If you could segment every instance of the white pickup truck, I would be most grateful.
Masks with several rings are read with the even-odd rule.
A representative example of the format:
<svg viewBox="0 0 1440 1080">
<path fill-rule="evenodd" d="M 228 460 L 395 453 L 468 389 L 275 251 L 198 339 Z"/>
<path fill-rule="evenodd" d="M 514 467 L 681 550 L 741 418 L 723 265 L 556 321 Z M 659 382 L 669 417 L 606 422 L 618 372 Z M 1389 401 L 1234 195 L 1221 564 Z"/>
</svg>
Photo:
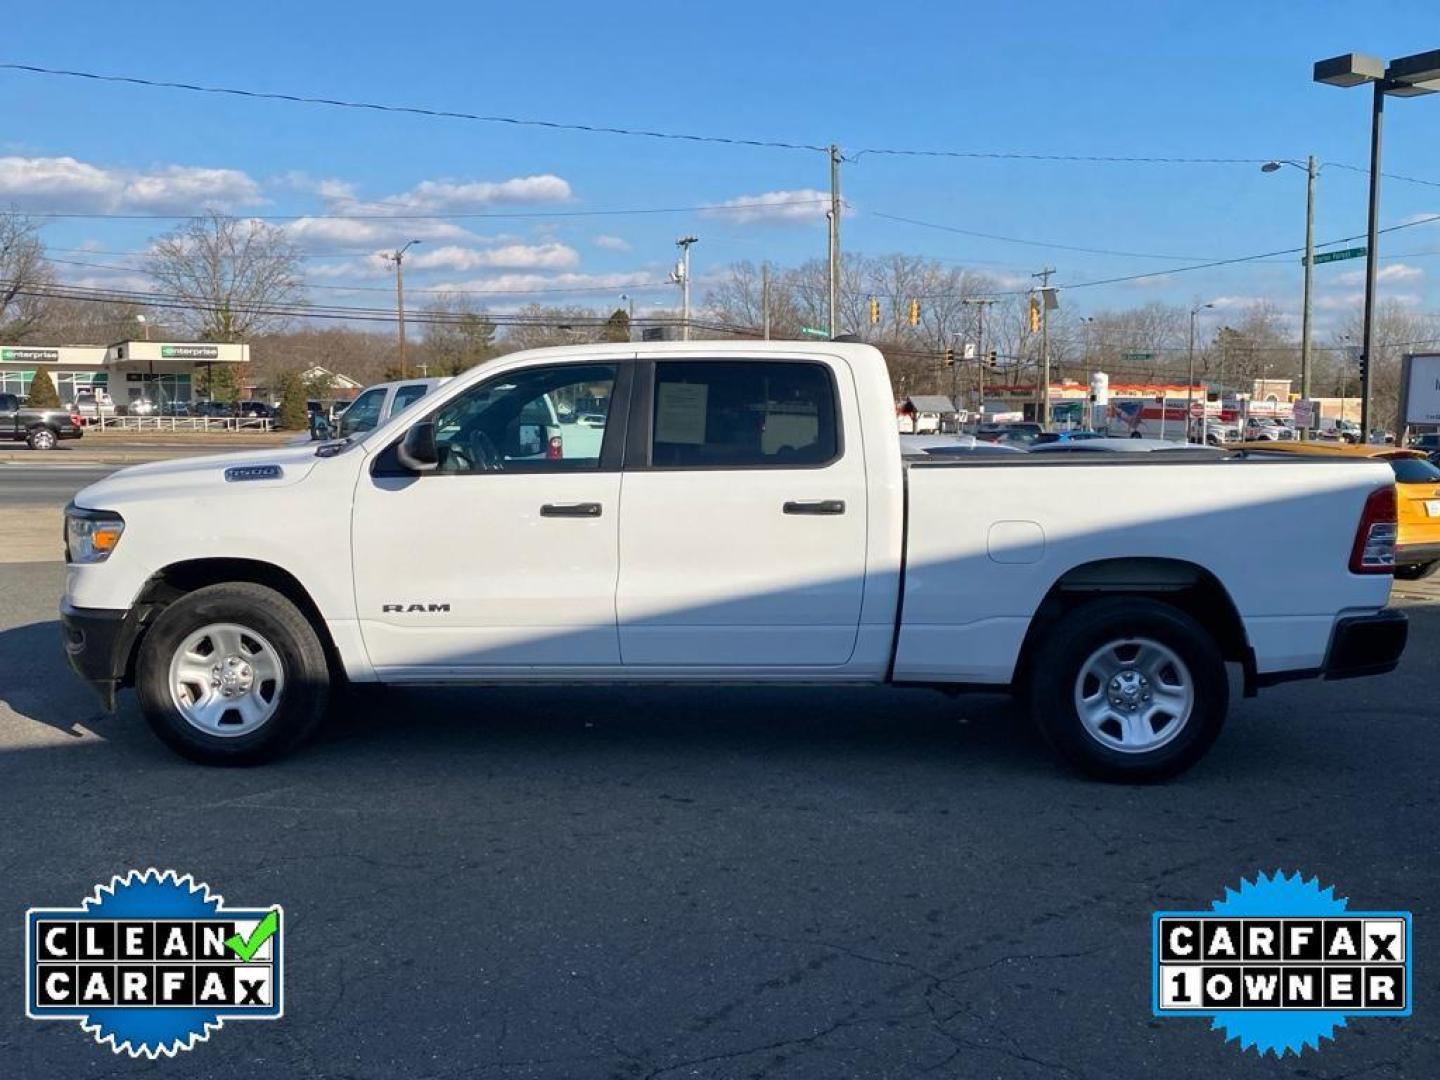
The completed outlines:
<svg viewBox="0 0 1440 1080">
<path fill-rule="evenodd" d="M 876 350 L 856 343 L 685 343 L 588 345 L 513 354 L 465 373 L 358 439 L 135 466 L 82 490 L 67 511 L 67 582 L 61 612 L 69 659 L 113 709 L 116 690 L 133 685 L 153 730 L 176 751 L 206 763 L 255 763 L 291 749 L 319 726 L 334 688 L 360 683 L 679 682 L 898 683 L 950 689 L 1011 688 L 1063 756 L 1101 778 L 1147 780 L 1172 775 L 1198 760 L 1221 731 L 1233 679 L 1248 692 L 1287 678 L 1376 674 L 1394 669 L 1406 641 L 1406 618 L 1388 608 L 1396 527 L 1393 478 L 1386 463 L 1318 460 L 1242 461 L 1208 450 L 1106 455 L 957 455 L 902 462 L 886 365 Z"/>
</svg>

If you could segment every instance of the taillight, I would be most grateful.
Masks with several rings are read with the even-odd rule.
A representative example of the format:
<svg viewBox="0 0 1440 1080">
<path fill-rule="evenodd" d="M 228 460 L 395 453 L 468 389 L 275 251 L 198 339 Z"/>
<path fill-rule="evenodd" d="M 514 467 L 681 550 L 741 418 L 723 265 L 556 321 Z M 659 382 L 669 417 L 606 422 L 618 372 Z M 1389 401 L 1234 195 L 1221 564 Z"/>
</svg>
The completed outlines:
<svg viewBox="0 0 1440 1080">
<path fill-rule="evenodd" d="M 547 459 L 552 460 L 561 460 L 563 457 L 563 444 L 561 435 L 551 436 L 548 442 L 547 455 Z"/>
<path fill-rule="evenodd" d="M 72 413 L 69 418 L 71 425 L 77 427 L 82 425 L 82 417 L 77 413 Z"/>
<path fill-rule="evenodd" d="M 1398 529 L 1397 522 L 1397 506 L 1394 485 L 1388 485 L 1370 493 L 1365 503 L 1355 537 L 1349 562 L 1350 572 L 1357 574 L 1393 574 Z"/>
</svg>

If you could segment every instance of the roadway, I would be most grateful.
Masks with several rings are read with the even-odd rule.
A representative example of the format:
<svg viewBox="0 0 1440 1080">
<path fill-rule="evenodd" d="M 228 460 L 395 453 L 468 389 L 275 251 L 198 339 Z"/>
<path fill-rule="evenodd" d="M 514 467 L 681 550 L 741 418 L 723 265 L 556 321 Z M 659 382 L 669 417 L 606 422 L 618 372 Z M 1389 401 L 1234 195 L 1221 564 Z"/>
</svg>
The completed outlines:
<svg viewBox="0 0 1440 1080">
<path fill-rule="evenodd" d="M 1181 780 L 1155 787 L 1100 786 L 1065 773 L 1003 698 L 875 688 L 394 690 L 362 696 L 305 752 L 268 768 L 208 771 L 176 759 L 151 736 L 129 692 L 110 717 L 64 666 L 54 612 L 64 568 L 53 559 L 0 566 L 0 913 L 0 1076 L 131 1076 L 159 1069 L 99 1050 L 74 1022 L 34 1023 L 22 1014 L 22 911 L 29 905 L 71 906 L 113 872 L 151 865 L 192 872 L 237 905 L 284 904 L 289 930 L 285 1020 L 231 1025 L 162 1070 L 176 1077 L 624 1078 L 637 1080 L 953 1076 L 1040 1078 L 1358 1076 L 1381 1080 L 1440 1075 L 1440 1043 L 1425 1003 L 1440 999 L 1440 964 L 1416 964 L 1416 1018 L 1354 1021 L 1320 1052 L 1281 1061 L 1242 1053 L 1201 1021 L 1150 1016 L 1150 912 L 1201 907 L 1256 871 L 1303 868 L 1360 908 L 1413 910 L 1421 943 L 1440 917 L 1440 717 L 1434 659 L 1440 648 L 1440 606 L 1406 598 L 1413 638 L 1399 673 L 1379 680 L 1288 684 L 1237 706 L 1210 756 Z M 85 476 L 9 480 L 59 500 Z"/>
</svg>

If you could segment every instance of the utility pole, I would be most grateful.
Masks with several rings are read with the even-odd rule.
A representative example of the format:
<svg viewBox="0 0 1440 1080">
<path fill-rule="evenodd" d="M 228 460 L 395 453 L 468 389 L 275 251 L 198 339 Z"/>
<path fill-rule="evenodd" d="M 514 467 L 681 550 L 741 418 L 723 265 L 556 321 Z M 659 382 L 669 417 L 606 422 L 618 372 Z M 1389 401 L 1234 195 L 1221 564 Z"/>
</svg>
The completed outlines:
<svg viewBox="0 0 1440 1080">
<path fill-rule="evenodd" d="M 977 355 L 977 404 L 983 418 L 984 394 L 984 375 L 987 358 L 984 346 L 984 330 L 985 308 L 997 302 L 996 298 L 965 298 L 961 300 L 962 306 L 975 306 L 977 310 L 977 341 L 976 345 Z"/>
<path fill-rule="evenodd" d="M 770 301 L 770 270 L 768 261 L 762 264 L 762 310 L 763 340 L 770 340 L 771 336 Z"/>
<path fill-rule="evenodd" d="M 1043 429 L 1048 429 L 1050 418 L 1049 388 L 1050 376 L 1050 356 L 1048 348 L 1048 314 L 1050 303 L 1048 280 L 1055 271 L 1053 267 L 1047 267 L 1032 276 L 1041 280 L 1041 313 L 1042 355 L 1038 418 Z"/>
<path fill-rule="evenodd" d="M 840 217 L 841 207 L 839 169 L 842 155 L 837 144 L 831 144 L 829 148 L 830 170 L 830 209 L 828 214 L 829 228 L 829 332 L 832 339 L 839 335 L 840 327 L 838 306 L 840 294 Z"/>
<path fill-rule="evenodd" d="M 1187 405 L 1186 413 L 1187 433 L 1187 442 L 1190 441 L 1189 431 L 1195 422 L 1193 416 L 1193 389 L 1195 381 L 1195 351 L 1196 319 L 1199 311 L 1215 307 L 1212 301 L 1191 308 L 1189 326 Z M 1206 442 L 1206 415 L 1203 406 L 1198 441 L 1203 446 Z"/>
<path fill-rule="evenodd" d="M 1307 156 L 1307 194 L 1306 209 L 1305 258 L 1303 287 L 1300 388 L 1300 395 L 1303 400 L 1310 400 L 1310 369 L 1312 313 L 1312 281 L 1314 257 L 1314 210 L 1317 169 L 1315 155 Z M 1308 438 L 1310 432 L 1308 428 L 1300 430 L 1301 440 Z"/>
<path fill-rule="evenodd" d="M 400 378 L 407 378 L 409 374 L 407 366 L 403 285 L 403 259 L 408 248 L 422 242 L 417 239 L 412 239 L 394 253 L 385 255 L 386 260 L 394 262 L 396 274 L 398 346 Z"/>
<path fill-rule="evenodd" d="M 680 261 L 671 275 L 671 280 L 681 286 L 682 292 L 682 340 L 690 341 L 690 247 L 699 240 L 691 234 L 676 240 L 676 246 L 680 248 L 682 253 Z"/>
<path fill-rule="evenodd" d="M 1374 353 L 1375 331 L 1375 308 L 1378 262 L 1380 171 L 1383 113 L 1387 84 L 1385 80 L 1375 81 L 1373 101 L 1367 224 L 1367 245 L 1364 294 L 1363 343 L 1360 377 L 1361 444 L 1368 444 L 1371 422 L 1371 385 L 1376 359 Z"/>
</svg>

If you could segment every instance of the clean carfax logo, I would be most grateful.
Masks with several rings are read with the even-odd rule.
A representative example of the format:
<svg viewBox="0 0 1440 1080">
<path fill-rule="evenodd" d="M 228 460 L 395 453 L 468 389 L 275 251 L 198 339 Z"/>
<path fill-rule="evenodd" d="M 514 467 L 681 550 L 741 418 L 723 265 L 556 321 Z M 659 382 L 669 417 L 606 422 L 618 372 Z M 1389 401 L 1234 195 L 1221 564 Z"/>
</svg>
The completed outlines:
<svg viewBox="0 0 1440 1080">
<path fill-rule="evenodd" d="M 26 977 L 27 1015 L 35 1019 L 79 1019 L 82 1028 L 117 1053 L 154 1058 L 193 1048 L 230 1019 L 277 1020 L 283 1013 L 282 946 L 283 910 L 277 905 L 260 908 L 229 908 L 205 885 L 171 871 L 145 870 L 114 877 L 109 885 L 100 885 L 78 908 L 30 909 L 26 916 Z"/>
<path fill-rule="evenodd" d="M 1205 1017 L 1243 1048 L 1279 1055 L 1318 1047 L 1351 1017 L 1407 1017 L 1412 1012 L 1412 918 L 1409 912 L 1350 910 L 1347 899 L 1335 897 L 1333 886 L 1321 889 L 1317 879 L 1305 881 L 1298 872 L 1287 878 L 1279 870 L 1272 876 L 1258 874 L 1255 881 L 1244 880 L 1206 911 L 1160 911 L 1152 917 L 1152 1009 L 1157 1017 Z"/>
</svg>

